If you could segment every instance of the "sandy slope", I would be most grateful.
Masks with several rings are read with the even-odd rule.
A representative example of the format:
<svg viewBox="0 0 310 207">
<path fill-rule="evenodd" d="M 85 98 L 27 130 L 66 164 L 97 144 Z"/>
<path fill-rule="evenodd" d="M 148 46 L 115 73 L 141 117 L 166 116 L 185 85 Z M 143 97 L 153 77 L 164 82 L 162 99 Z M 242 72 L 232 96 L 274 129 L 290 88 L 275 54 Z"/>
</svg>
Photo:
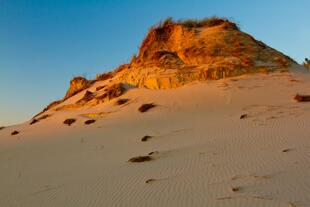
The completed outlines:
<svg viewBox="0 0 310 207">
<path fill-rule="evenodd" d="M 95 108 L 58 112 L 34 125 L 24 124 L 8 127 L 0 131 L 0 206 L 37 207 L 62 206 L 66 207 L 137 206 L 242 206 L 246 207 L 263 206 L 310 206 L 310 103 L 295 103 L 292 98 L 297 92 L 310 94 L 310 74 L 294 73 L 274 73 L 270 74 L 250 75 L 205 83 L 194 83 L 177 89 L 163 90 L 132 89 L 122 97 L 132 99 L 126 106 L 115 106 L 113 102 L 97 106 Z M 130 163 L 126 160 L 138 155 L 146 155 L 150 152 L 154 152 L 152 161 L 141 163 Z M 89 119 L 81 114 L 107 112 L 96 117 L 97 122 L 91 125 L 84 125 L 83 121 Z M 145 113 L 141 113 L 136 110 L 141 104 L 153 102 L 159 106 Z M 77 118 L 77 122 L 70 127 L 63 124 L 63 119 L 72 117 Z M 155 136 L 146 142 L 139 141 L 145 135 Z M 14 136 L 9 135 L 15 129 L 21 133 Z M 248 114 L 247 119 L 240 119 L 240 114 Z M 155 179 L 147 184 L 147 179 Z"/>
</svg>

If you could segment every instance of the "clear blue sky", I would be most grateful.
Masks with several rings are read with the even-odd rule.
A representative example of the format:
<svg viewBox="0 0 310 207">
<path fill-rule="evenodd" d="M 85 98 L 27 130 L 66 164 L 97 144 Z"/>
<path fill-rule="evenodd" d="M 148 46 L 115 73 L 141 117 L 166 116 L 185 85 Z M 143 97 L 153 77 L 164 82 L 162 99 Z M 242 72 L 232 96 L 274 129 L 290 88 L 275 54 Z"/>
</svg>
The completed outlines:
<svg viewBox="0 0 310 207">
<path fill-rule="evenodd" d="M 180 0 L 122 0 L 0 0 L 0 125 L 7 125 L 21 122 L 31 118 L 35 114 L 52 101 L 63 97 L 72 77 L 78 75 L 84 75 L 88 78 L 92 78 L 98 73 L 113 69 L 120 64 L 128 62 L 132 54 L 136 53 L 139 46 L 149 27 L 164 18 L 170 16 L 176 19 L 185 18 L 200 18 L 214 15 L 223 16 L 231 18 L 240 24 L 242 30 L 251 34 L 256 38 L 285 53 L 300 62 L 306 57 L 310 55 L 310 0 L 304 0 L 259 0 L 255 1 L 245 0 L 192 0 L 188 1 Z"/>
</svg>

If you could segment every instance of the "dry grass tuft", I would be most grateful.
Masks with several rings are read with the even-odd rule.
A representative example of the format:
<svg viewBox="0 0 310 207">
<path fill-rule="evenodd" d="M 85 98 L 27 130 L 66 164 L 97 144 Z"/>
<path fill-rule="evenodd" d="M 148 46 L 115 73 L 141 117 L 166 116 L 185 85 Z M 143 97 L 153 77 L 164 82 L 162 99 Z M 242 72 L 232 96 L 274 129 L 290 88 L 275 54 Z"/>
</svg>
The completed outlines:
<svg viewBox="0 0 310 207">
<path fill-rule="evenodd" d="M 87 120 L 83 123 L 87 125 L 97 122 L 95 121 L 97 120 L 92 119 L 88 120 Z"/>
<path fill-rule="evenodd" d="M 35 119 L 35 118 L 31 120 L 30 125 L 32 125 L 38 122 L 38 119 Z"/>
<path fill-rule="evenodd" d="M 198 20 L 200 19 L 190 19 L 182 21 L 177 21 L 177 23 L 181 24 L 189 28 L 206 27 L 212 27 L 221 25 L 225 23 L 232 29 L 236 29 L 239 30 L 239 28 L 237 24 L 231 21 L 226 18 L 216 17 L 218 16 L 212 16 L 214 17 L 205 18 Z"/>
<path fill-rule="evenodd" d="M 75 103 L 80 104 L 81 104 L 81 105 L 86 103 L 87 102 L 91 100 L 95 97 L 95 94 L 90 91 L 87 90 L 82 98 Z"/>
<path fill-rule="evenodd" d="M 116 101 L 116 105 L 122 105 L 128 102 L 130 99 L 120 99 Z"/>
<path fill-rule="evenodd" d="M 242 114 L 240 117 L 240 119 L 244 119 L 248 117 L 248 115 L 246 114 Z"/>
<path fill-rule="evenodd" d="M 76 119 L 72 118 L 68 118 L 70 119 L 66 119 L 63 123 L 69 126 L 71 126 L 75 121 L 76 123 Z"/>
<path fill-rule="evenodd" d="M 153 152 L 149 152 L 148 155 L 158 154 L 160 152 L 156 151 L 151 151 Z"/>
<path fill-rule="evenodd" d="M 156 181 L 156 179 L 150 178 L 152 179 L 148 179 L 144 182 L 148 184 L 149 183 Z"/>
<path fill-rule="evenodd" d="M 113 85 L 107 88 L 106 87 L 106 92 L 102 95 L 96 98 L 99 100 L 106 100 L 104 99 L 110 100 L 114 98 L 116 98 L 122 95 L 126 90 L 126 89 L 122 83 L 116 83 L 118 84 L 113 84 Z"/>
<path fill-rule="evenodd" d="M 37 118 L 33 118 L 31 122 L 30 121 L 30 125 L 32 125 L 38 122 L 51 116 L 52 115 L 46 114 L 42 116 Z"/>
<path fill-rule="evenodd" d="M 47 107 L 43 109 L 43 112 L 47 111 L 48 109 L 52 108 L 57 105 L 61 103 L 63 101 L 61 100 L 57 100 L 55 101 L 50 103 Z"/>
<path fill-rule="evenodd" d="M 142 162 L 149 161 L 153 160 L 153 158 L 149 156 L 136 156 L 138 157 L 134 157 L 128 160 L 128 162 Z"/>
<path fill-rule="evenodd" d="M 19 131 L 16 131 L 16 130 L 12 132 L 11 135 L 15 135 L 19 134 Z"/>
<path fill-rule="evenodd" d="M 157 105 L 153 104 L 154 103 L 146 103 L 148 104 L 144 104 L 140 106 L 138 110 L 142 113 L 145 112 L 146 112 Z"/>
<path fill-rule="evenodd" d="M 237 192 L 241 190 L 240 189 L 239 187 L 231 187 L 231 191 L 233 192 Z"/>
<path fill-rule="evenodd" d="M 109 79 L 114 77 L 112 76 L 114 76 L 112 72 L 108 72 L 106 73 L 100 74 L 96 76 L 96 81 L 103 81 Z"/>
<path fill-rule="evenodd" d="M 296 94 L 294 98 L 297 102 L 310 102 L 310 95 L 304 95 Z"/>
<path fill-rule="evenodd" d="M 224 24 L 230 28 L 239 30 L 239 26 L 235 23 L 226 18 L 214 16 L 210 17 L 208 17 L 201 19 L 192 19 L 180 20 L 174 21 L 172 17 L 169 17 L 164 20 L 165 21 L 160 21 L 158 24 L 151 28 L 151 29 L 155 28 L 158 29 L 162 29 L 170 25 L 179 24 L 188 28 L 210 27 L 218 26 Z"/>
<path fill-rule="evenodd" d="M 143 142 L 147 141 L 152 138 L 152 136 L 146 135 L 145 136 L 141 138 L 142 143 Z"/>
</svg>

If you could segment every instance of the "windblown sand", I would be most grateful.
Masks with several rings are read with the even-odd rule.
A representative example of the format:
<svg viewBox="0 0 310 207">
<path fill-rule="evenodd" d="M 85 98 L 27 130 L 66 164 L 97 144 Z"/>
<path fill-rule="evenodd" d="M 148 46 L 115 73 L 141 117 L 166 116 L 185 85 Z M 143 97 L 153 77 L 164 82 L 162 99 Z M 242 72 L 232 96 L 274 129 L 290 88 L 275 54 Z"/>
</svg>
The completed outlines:
<svg viewBox="0 0 310 207">
<path fill-rule="evenodd" d="M 299 103 L 293 100 L 296 93 L 310 94 L 310 75 L 301 73 L 278 73 L 247 75 L 235 78 L 191 84 L 177 89 L 162 90 L 132 89 L 120 98 L 130 99 L 125 105 L 117 105 L 115 100 L 94 107 L 60 111 L 47 111 L 51 116 L 33 125 L 26 123 L 4 128 L 0 132 L 0 207 L 43 207 L 58 206 L 70 207 L 152 206 L 187 207 L 191 206 L 248 207 L 265 206 L 292 207 L 303 207 L 310 206 L 310 103 Z M 155 103 L 155 107 L 144 113 L 139 112 L 137 108 L 146 103 Z M 149 161 L 133 163 L 127 160 L 139 156 L 151 156 Z M 90 118 L 84 115 L 89 114 L 97 121 L 89 126 L 83 123 Z M 64 119 L 73 118 L 77 121 L 70 126 L 63 124 Z M 140 139 L 147 135 L 153 137 L 145 142 Z M 10 135 L 15 130 L 20 132 L 16 135 Z M 239 119 L 242 114 L 246 114 L 245 118 Z"/>
</svg>

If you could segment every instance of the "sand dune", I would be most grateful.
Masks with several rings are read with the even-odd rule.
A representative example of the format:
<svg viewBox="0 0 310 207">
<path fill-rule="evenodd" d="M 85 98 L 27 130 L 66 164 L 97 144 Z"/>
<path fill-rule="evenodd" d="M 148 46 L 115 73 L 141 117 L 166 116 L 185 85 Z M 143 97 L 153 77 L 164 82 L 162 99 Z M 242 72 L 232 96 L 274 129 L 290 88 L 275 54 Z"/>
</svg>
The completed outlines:
<svg viewBox="0 0 310 207">
<path fill-rule="evenodd" d="M 126 206 L 239 206 L 250 207 L 267 206 L 310 206 L 310 121 L 310 103 L 297 103 L 293 98 L 296 93 L 310 94 L 310 73 L 277 73 L 249 75 L 215 81 L 194 83 L 175 89 L 163 90 L 131 89 L 120 98 L 130 99 L 125 105 L 118 105 L 113 101 L 90 108 L 84 107 L 75 110 L 47 111 L 51 116 L 32 125 L 28 122 L 18 125 L 6 127 L 0 131 L 0 206 L 32 207 L 37 206 L 73 206 L 77 207 Z M 147 155 L 152 157 L 151 161 L 135 163 L 127 162 L 132 157 Z M 145 103 L 155 103 L 155 107 L 144 113 L 139 112 L 138 108 Z M 70 118 L 77 119 L 70 126 L 63 124 L 64 120 Z M 89 126 L 83 123 L 91 118 L 97 120 Z M 73 103 L 80 97 L 73 97 L 65 102 Z M 140 141 L 145 135 L 152 136 L 146 142 Z M 13 130 L 20 131 L 18 135 L 10 135 Z M 244 118 L 240 119 L 241 114 L 247 114 Z"/>
</svg>

